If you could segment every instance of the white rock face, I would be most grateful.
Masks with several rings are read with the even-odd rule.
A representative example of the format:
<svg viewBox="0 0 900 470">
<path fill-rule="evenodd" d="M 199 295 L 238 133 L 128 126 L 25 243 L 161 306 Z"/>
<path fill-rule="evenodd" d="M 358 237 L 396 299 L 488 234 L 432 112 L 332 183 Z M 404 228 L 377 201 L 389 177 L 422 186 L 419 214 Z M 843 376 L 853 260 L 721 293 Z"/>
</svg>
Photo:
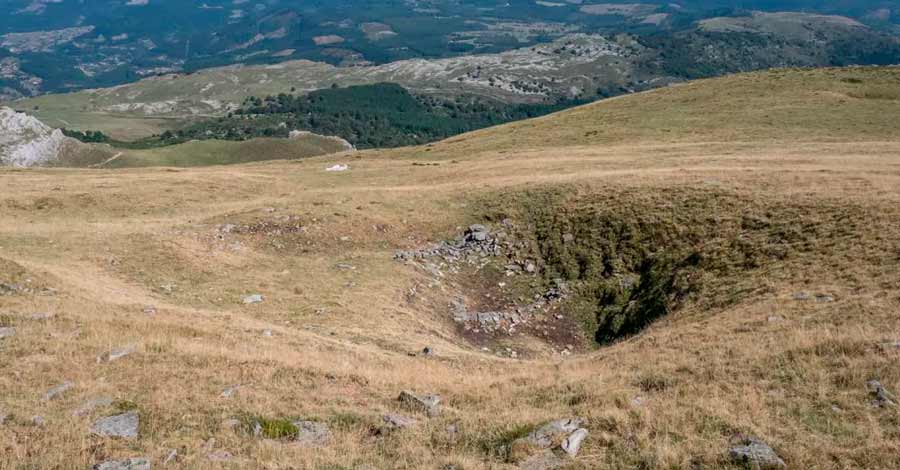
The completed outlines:
<svg viewBox="0 0 900 470">
<path fill-rule="evenodd" d="M 51 128 L 32 116 L 22 113 L 18 113 L 9 108 L 0 107 L 0 165 L 19 167 L 30 167 L 43 165 L 58 159 L 63 148 L 73 140 L 64 136 L 60 130 Z"/>
</svg>

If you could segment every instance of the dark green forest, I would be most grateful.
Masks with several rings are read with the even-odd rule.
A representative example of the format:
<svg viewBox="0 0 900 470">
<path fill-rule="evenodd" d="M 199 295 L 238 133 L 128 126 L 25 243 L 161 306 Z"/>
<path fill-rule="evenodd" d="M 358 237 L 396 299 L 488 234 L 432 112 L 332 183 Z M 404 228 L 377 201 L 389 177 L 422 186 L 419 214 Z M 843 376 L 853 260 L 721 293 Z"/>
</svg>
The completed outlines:
<svg viewBox="0 0 900 470">
<path fill-rule="evenodd" d="M 243 140 L 259 137 L 288 137 L 292 130 L 303 130 L 323 135 L 332 135 L 342 137 L 358 148 L 386 148 L 427 143 L 474 130 L 513 121 L 544 115 L 583 103 L 585 101 L 565 100 L 550 104 L 505 104 L 468 96 L 449 98 L 414 95 L 400 85 L 389 83 L 318 90 L 305 95 L 281 94 L 274 96 L 247 98 L 240 109 L 223 117 L 196 122 L 181 128 L 135 142 L 115 142 L 98 132 L 83 132 L 66 131 L 67 135 L 89 142 L 104 142 L 123 147 L 154 147 L 204 139 Z"/>
</svg>

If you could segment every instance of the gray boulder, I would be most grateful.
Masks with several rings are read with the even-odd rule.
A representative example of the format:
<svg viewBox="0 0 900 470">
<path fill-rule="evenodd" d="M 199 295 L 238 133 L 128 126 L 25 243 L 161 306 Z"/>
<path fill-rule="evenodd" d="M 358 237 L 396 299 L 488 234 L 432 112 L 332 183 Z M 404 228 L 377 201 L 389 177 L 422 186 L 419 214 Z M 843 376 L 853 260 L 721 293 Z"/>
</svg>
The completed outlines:
<svg viewBox="0 0 900 470">
<path fill-rule="evenodd" d="M 130 458 L 123 460 L 112 460 L 101 463 L 94 466 L 92 470 L 151 470 L 151 463 L 145 458 Z"/>
<path fill-rule="evenodd" d="M 136 349 L 134 346 L 129 345 L 121 348 L 116 348 L 104 353 L 97 357 L 97 363 L 112 362 L 120 359 L 130 355 L 134 353 Z"/>
<path fill-rule="evenodd" d="M 731 448 L 729 452 L 730 457 L 734 463 L 752 468 L 755 470 L 770 470 L 786 468 L 786 464 L 769 445 L 757 438 L 753 437 L 746 437 L 741 440 L 741 444 Z"/>
<path fill-rule="evenodd" d="M 590 432 L 582 427 L 584 420 L 580 418 L 564 418 L 549 422 L 534 430 L 527 436 L 513 442 L 510 448 L 510 456 L 513 461 L 524 464 L 540 456 L 557 449 L 561 449 L 567 455 L 573 458 L 577 456 L 582 444 Z M 533 467 L 537 468 L 557 468 L 555 467 Z M 547 459 L 538 459 L 539 462 Z"/>
<path fill-rule="evenodd" d="M 580 450 L 582 444 L 589 434 L 588 429 L 580 428 L 568 436 L 561 445 L 562 450 L 566 452 L 572 458 L 576 457 Z"/>
<path fill-rule="evenodd" d="M 558 436 L 568 435 L 578 431 L 583 423 L 583 419 L 579 418 L 565 418 L 549 422 L 529 434 L 525 439 L 541 448 L 547 448 L 551 446 Z"/>
<path fill-rule="evenodd" d="M 263 302 L 264 298 L 261 294 L 255 294 L 246 296 L 242 299 L 242 303 L 246 305 L 259 303 Z"/>
<path fill-rule="evenodd" d="M 425 413 L 428 417 L 434 417 L 440 415 L 441 411 L 441 397 L 433 394 L 421 396 L 419 396 L 409 391 L 402 391 L 399 397 L 399 400 L 404 407 L 412 411 Z"/>
<path fill-rule="evenodd" d="M 91 429 L 91 433 L 99 436 L 110 437 L 116 437 L 130 439 L 137 438 L 139 429 L 139 416 L 137 412 L 132 411 L 122 414 L 103 418 L 95 422 Z"/>
<path fill-rule="evenodd" d="M 16 328 L 12 327 L 0 327 L 0 339 L 10 338 L 16 335 Z"/>
</svg>

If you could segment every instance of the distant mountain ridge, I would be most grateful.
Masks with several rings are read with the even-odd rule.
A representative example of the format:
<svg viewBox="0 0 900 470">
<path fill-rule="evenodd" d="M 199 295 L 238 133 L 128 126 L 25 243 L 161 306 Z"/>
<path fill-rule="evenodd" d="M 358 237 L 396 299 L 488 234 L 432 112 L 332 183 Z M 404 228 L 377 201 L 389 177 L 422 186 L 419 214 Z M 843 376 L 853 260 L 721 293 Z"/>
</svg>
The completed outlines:
<svg viewBox="0 0 900 470">
<path fill-rule="evenodd" d="M 428 60 L 412 59 L 380 65 L 341 67 L 322 62 L 290 61 L 268 65 L 238 65 L 209 69 L 190 74 L 170 74 L 120 86 L 62 95 L 50 95 L 16 102 L 14 107 L 34 113 L 50 125 L 83 130 L 100 130 L 117 139 L 132 139 L 179 128 L 184 122 L 226 115 L 237 109 L 246 98 L 282 94 L 302 94 L 318 89 L 389 82 L 400 84 L 414 93 L 456 97 L 469 95 L 505 103 L 556 103 L 562 100 L 592 100 L 640 91 L 698 78 L 779 67 L 807 67 L 900 64 L 900 37 L 880 32 L 853 19 L 839 16 L 788 12 L 752 12 L 741 16 L 708 18 L 686 29 L 642 34 L 569 34 L 553 41 L 503 52 Z"/>
<path fill-rule="evenodd" d="M 649 0 L 618 4 L 601 1 L 473 0 L 330 0 L 324 3 L 301 0 L 273 0 L 255 3 L 227 0 L 188 2 L 181 0 L 2 0 L 5 15 L 0 16 L 0 100 L 111 86 L 168 73 L 188 73 L 208 68 L 238 64 L 262 65 L 302 59 L 342 66 L 381 65 L 408 59 L 438 59 L 480 54 L 493 54 L 549 42 L 574 33 L 603 35 L 677 33 L 692 29 L 695 22 L 716 17 L 742 17 L 753 11 L 786 11 L 845 16 L 887 33 L 900 34 L 900 8 L 895 1 L 877 0 L 823 2 L 819 0 L 774 1 L 770 0 Z"/>
</svg>

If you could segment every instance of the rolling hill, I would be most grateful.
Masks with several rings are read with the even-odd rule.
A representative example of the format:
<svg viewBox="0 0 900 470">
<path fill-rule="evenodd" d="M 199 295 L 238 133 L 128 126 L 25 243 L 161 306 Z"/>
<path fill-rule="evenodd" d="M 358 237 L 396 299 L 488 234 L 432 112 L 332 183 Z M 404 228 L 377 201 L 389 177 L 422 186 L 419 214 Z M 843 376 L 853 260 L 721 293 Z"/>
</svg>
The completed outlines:
<svg viewBox="0 0 900 470">
<path fill-rule="evenodd" d="M 900 233 L 900 68 L 757 71 L 614 98 L 536 119 L 478 131 L 429 145 L 304 159 L 196 168 L 70 169 L 0 169 L 0 443 L 0 468 L 85 468 L 105 462 L 108 468 L 232 468 L 461 469 L 742 468 L 762 459 L 773 468 L 895 468 L 900 465 L 893 393 L 899 389 Z"/>
</svg>

